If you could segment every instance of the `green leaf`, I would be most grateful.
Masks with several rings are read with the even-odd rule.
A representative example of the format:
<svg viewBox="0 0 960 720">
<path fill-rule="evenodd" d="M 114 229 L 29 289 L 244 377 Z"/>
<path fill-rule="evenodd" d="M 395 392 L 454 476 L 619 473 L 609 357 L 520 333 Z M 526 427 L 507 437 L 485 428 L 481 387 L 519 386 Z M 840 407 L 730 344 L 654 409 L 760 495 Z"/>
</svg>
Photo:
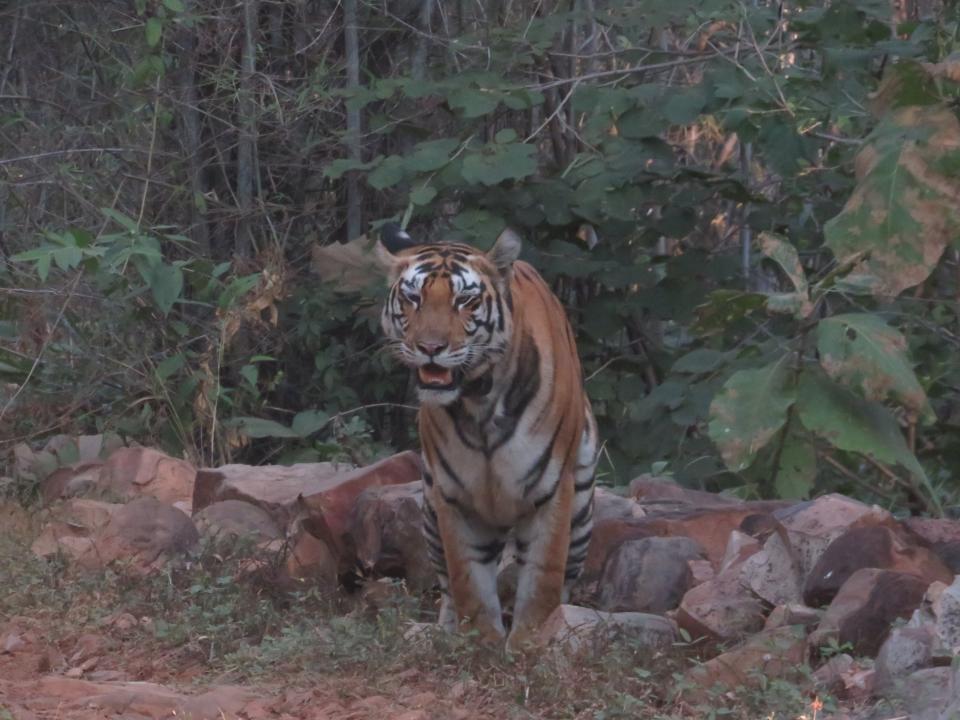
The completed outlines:
<svg viewBox="0 0 960 720">
<path fill-rule="evenodd" d="M 247 364 L 240 368 L 239 372 L 241 376 L 252 390 L 256 391 L 259 374 L 258 366 L 254 364 Z"/>
<path fill-rule="evenodd" d="M 822 320 L 817 327 L 817 344 L 821 366 L 832 379 L 854 390 L 867 400 L 897 402 L 917 416 L 933 419 L 933 411 L 907 357 L 907 341 L 899 331 L 889 326 L 880 318 L 871 314 L 842 314 Z"/>
<path fill-rule="evenodd" d="M 877 403 L 865 400 L 830 380 L 826 375 L 817 371 L 806 371 L 800 377 L 797 407 L 800 419 L 804 426 L 841 450 L 862 454 L 889 465 L 899 464 L 919 478 L 926 480 L 924 471 L 908 448 L 896 419 L 891 412 Z"/>
<path fill-rule="evenodd" d="M 230 420 L 229 424 L 235 426 L 248 437 L 253 439 L 269 437 L 288 438 L 299 437 L 298 433 L 287 427 L 277 422 L 270 420 L 251 417 L 238 417 Z"/>
<path fill-rule="evenodd" d="M 411 154 L 404 159 L 404 165 L 409 169 L 416 172 L 431 172 L 439 169 L 447 164 L 459 145 L 459 141 L 455 139 L 442 139 L 419 143 Z"/>
<path fill-rule="evenodd" d="M 104 207 L 100 209 L 104 215 L 113 220 L 130 232 L 135 233 L 139 233 L 139 227 L 136 221 L 121 213 L 111 208 Z"/>
<path fill-rule="evenodd" d="M 727 357 L 726 353 L 707 348 L 698 348 L 683 356 L 676 361 L 671 368 L 673 372 L 696 374 L 703 374 L 712 372 L 724 364 Z"/>
<path fill-rule="evenodd" d="M 430 203 L 437 194 L 437 189 L 431 186 L 425 186 L 413 190 L 410 194 L 410 202 L 416 205 L 426 205 Z"/>
<path fill-rule="evenodd" d="M 156 17 L 152 17 L 147 20 L 145 30 L 145 34 L 147 45 L 150 47 L 155 47 L 161 39 L 163 26 L 162 21 Z"/>
<path fill-rule="evenodd" d="M 784 238 L 773 233 L 763 232 L 759 238 L 762 253 L 777 264 L 794 286 L 794 292 L 772 293 L 767 297 L 767 308 L 770 312 L 790 314 L 799 319 L 807 318 L 813 311 L 814 307 L 810 301 L 807 279 L 795 247 Z"/>
<path fill-rule="evenodd" d="M 179 298 L 183 288 L 184 280 L 182 270 L 177 266 L 161 263 L 150 268 L 147 273 L 147 282 L 157 305 L 164 315 L 168 314 L 174 304 Z"/>
<path fill-rule="evenodd" d="M 507 144 L 516 141 L 518 137 L 517 132 L 511 128 L 507 128 L 497 132 L 494 138 L 495 142 L 501 144 Z"/>
<path fill-rule="evenodd" d="M 382 190 L 397 184 L 403 180 L 405 176 L 405 167 L 403 159 L 398 156 L 388 156 L 367 177 L 367 181 L 370 186 L 378 190 Z"/>
<path fill-rule="evenodd" d="M 185 6 L 182 0 L 163 0 L 163 4 L 166 8 L 175 13 L 181 13 L 185 12 Z"/>
<path fill-rule="evenodd" d="M 798 423 L 792 421 L 788 433 L 780 450 L 779 461 L 775 472 L 774 489 L 778 498 L 789 499 L 806 499 L 814 486 L 817 473 L 817 459 L 814 445 L 806 433 L 796 432 Z"/>
<path fill-rule="evenodd" d="M 793 354 L 786 354 L 763 368 L 738 371 L 729 378 L 710 406 L 709 436 L 718 447 L 726 465 L 732 471 L 742 470 L 751 464 L 759 451 L 774 437 L 786 421 L 788 410 L 796 400 L 796 390 L 793 373 L 789 360 Z"/>
<path fill-rule="evenodd" d="M 162 383 L 184 366 L 185 358 L 181 352 L 164 359 L 158 363 L 155 369 L 155 376 Z"/>
<path fill-rule="evenodd" d="M 501 99 L 501 94 L 496 91 L 474 88 L 457 88 L 448 94 L 447 99 L 450 107 L 461 110 L 464 117 L 468 119 L 476 118 L 490 113 L 496 109 Z"/>
<path fill-rule="evenodd" d="M 863 252 L 869 256 L 856 263 L 852 271 L 837 287 L 850 292 L 868 291 L 880 297 L 894 296 L 924 281 L 936 266 L 947 244 L 960 236 L 960 175 L 955 171 L 960 163 L 960 123 L 952 111 L 940 106 L 906 108 L 897 111 L 878 125 L 857 157 L 857 186 L 841 213 L 824 226 L 826 242 L 841 265 L 855 262 Z"/>
<path fill-rule="evenodd" d="M 292 424 L 292 430 L 300 437 L 308 437 L 323 428 L 330 421 L 330 416 L 326 413 L 320 410 L 308 410 L 298 413 L 294 418 Z"/>
<path fill-rule="evenodd" d="M 331 161 L 326 167 L 323 172 L 324 176 L 332 180 L 336 180 L 340 178 L 347 172 L 355 170 L 367 170 L 378 164 L 382 160 L 382 156 L 368 162 L 364 162 L 347 158 L 341 158 Z"/>
<path fill-rule="evenodd" d="M 478 183 L 489 187 L 510 179 L 518 180 L 536 173 L 537 167 L 536 148 L 532 145 L 517 143 L 502 145 L 488 145 L 480 152 L 474 152 L 464 159 L 462 173 L 464 180 L 470 183 Z"/>
</svg>

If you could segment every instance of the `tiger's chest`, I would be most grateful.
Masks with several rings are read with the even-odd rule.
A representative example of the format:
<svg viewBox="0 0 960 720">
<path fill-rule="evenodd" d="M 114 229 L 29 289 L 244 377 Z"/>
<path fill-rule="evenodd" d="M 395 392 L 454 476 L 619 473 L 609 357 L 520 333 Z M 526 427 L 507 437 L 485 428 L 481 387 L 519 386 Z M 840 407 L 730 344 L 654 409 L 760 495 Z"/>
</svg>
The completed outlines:
<svg viewBox="0 0 960 720">
<path fill-rule="evenodd" d="M 515 416 L 497 409 L 477 415 L 467 412 L 460 404 L 442 409 L 430 441 L 434 452 L 425 454 L 433 480 L 445 497 L 467 514 L 474 515 L 492 526 L 512 526 L 535 511 L 544 487 L 549 487 L 559 479 L 560 463 L 554 459 L 555 448 L 548 432 L 533 430 L 531 415 Z"/>
</svg>

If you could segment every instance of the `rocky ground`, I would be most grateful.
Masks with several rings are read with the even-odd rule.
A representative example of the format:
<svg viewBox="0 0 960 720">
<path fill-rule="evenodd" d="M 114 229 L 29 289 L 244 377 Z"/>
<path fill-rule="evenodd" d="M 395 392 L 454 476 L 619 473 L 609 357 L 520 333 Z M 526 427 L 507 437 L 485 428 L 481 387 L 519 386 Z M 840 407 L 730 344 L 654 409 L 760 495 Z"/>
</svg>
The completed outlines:
<svg viewBox="0 0 960 720">
<path fill-rule="evenodd" d="M 43 509 L 27 513 L 14 504 L 5 505 L 4 532 L 30 545 L 5 544 L 0 577 L 10 590 L 0 607 L 0 716 L 25 717 L 361 718 L 654 717 L 703 717 L 722 706 L 735 717 L 909 717 L 921 720 L 960 718 L 960 521 L 893 517 L 888 511 L 835 494 L 804 503 L 750 502 L 684 489 L 660 478 L 638 477 L 624 496 L 598 488 L 594 537 L 584 572 L 571 601 L 553 616 L 540 637 L 541 650 L 527 659 L 495 657 L 433 628 L 433 580 L 419 526 L 419 462 L 414 453 L 403 453 L 364 468 L 328 463 L 259 467 L 235 465 L 202 470 L 150 448 L 126 447 L 99 436 L 53 439 L 44 449 L 16 448 L 14 473 L 40 484 Z M 515 569 L 507 552 L 501 567 L 501 589 L 508 608 Z"/>
</svg>

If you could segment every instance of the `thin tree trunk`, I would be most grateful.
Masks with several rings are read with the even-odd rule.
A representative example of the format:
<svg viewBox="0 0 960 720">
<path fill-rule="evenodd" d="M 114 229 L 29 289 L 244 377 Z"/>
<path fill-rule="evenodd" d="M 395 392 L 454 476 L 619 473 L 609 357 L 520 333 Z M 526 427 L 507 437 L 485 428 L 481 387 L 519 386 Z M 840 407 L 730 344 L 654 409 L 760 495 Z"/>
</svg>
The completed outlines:
<svg viewBox="0 0 960 720">
<path fill-rule="evenodd" d="M 360 87 L 359 74 L 360 70 L 359 47 L 357 20 L 357 0 L 344 0 L 344 35 L 347 70 L 347 89 L 354 90 Z M 362 200 L 359 179 L 355 171 L 347 174 L 347 239 L 352 240 L 362 233 Z M 361 128 L 360 109 L 347 106 L 346 114 L 348 158 L 359 162 L 362 161 Z"/>
<path fill-rule="evenodd" d="M 243 0 L 243 44 L 241 60 L 239 109 L 240 119 L 240 132 L 237 150 L 237 194 L 240 216 L 234 249 L 237 256 L 248 257 L 253 253 L 252 220 L 256 159 L 256 124 L 253 80 L 256 68 L 256 40 L 258 5 L 258 0 Z"/>
<path fill-rule="evenodd" d="M 437 4 L 437 0 L 422 0 L 419 16 L 419 27 L 420 33 L 418 34 L 411 67 L 411 75 L 414 80 L 423 80 L 425 73 L 426 61 L 428 56 L 432 17 Z"/>
</svg>

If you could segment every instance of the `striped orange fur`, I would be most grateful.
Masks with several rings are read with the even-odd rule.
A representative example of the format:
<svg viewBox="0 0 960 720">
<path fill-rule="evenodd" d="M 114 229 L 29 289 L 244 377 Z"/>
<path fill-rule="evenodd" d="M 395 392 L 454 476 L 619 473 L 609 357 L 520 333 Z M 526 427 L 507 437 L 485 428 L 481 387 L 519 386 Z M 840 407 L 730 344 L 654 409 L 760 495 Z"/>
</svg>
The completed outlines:
<svg viewBox="0 0 960 720">
<path fill-rule="evenodd" d="M 416 371 L 420 399 L 419 426 L 424 462 L 424 531 L 443 594 L 440 622 L 451 628 L 460 625 L 477 630 L 486 641 L 497 642 L 506 635 L 497 591 L 496 568 L 508 538 L 515 543 L 520 570 L 508 647 L 519 650 L 560 603 L 583 565 L 592 529 L 593 481 L 597 457 L 597 430 L 585 391 L 573 333 L 561 304 L 537 272 L 526 262 L 517 261 L 521 240 L 511 231 L 504 231 L 488 254 L 461 244 L 418 244 L 395 226 L 385 228 L 377 251 L 387 266 L 392 288 L 382 313 L 382 326 L 398 357 Z"/>
</svg>

